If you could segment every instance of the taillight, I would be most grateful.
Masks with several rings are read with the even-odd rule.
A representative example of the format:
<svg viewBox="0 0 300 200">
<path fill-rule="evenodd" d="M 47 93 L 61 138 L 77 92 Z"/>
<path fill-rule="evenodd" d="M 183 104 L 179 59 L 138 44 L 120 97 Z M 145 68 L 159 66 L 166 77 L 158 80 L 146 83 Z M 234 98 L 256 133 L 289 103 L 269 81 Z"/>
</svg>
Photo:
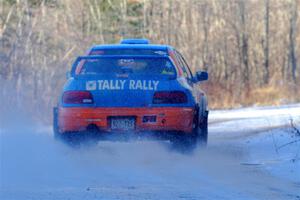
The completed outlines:
<svg viewBox="0 0 300 200">
<path fill-rule="evenodd" d="M 93 99 L 92 94 L 88 91 L 67 91 L 65 92 L 64 93 L 62 98 L 63 102 L 63 103 L 68 104 L 91 104 L 93 103 Z"/>
<path fill-rule="evenodd" d="M 158 92 L 155 92 L 154 95 L 153 100 L 153 104 L 178 104 L 187 103 L 187 96 L 184 92 L 178 91 L 162 91 Z"/>
</svg>

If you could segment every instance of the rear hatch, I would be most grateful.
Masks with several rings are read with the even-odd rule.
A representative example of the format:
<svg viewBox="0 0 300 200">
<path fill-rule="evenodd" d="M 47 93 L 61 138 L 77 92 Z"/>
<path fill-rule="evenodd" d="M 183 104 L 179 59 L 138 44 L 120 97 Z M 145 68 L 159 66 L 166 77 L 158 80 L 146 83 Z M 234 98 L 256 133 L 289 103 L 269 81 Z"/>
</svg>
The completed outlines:
<svg viewBox="0 0 300 200">
<path fill-rule="evenodd" d="M 162 106 L 153 101 L 155 94 L 160 91 L 181 91 L 185 94 L 188 91 L 180 85 L 176 79 L 177 75 L 176 69 L 170 59 L 166 56 L 91 56 L 79 57 L 73 67 L 73 72 L 74 79 L 66 90 L 70 90 L 89 91 L 92 95 L 94 103 L 87 106 L 106 107 L 139 107 Z M 169 102 L 161 102 L 166 106 Z M 178 106 L 183 106 L 183 102 L 178 104 Z M 185 107 L 189 101 L 184 103 Z M 173 101 L 171 106 L 175 106 Z"/>
<path fill-rule="evenodd" d="M 168 91 L 171 87 L 171 80 L 166 80 L 142 76 L 134 77 L 129 75 L 128 78 L 118 78 L 114 76 L 99 76 L 88 79 L 84 79 L 80 80 L 80 86 L 79 90 L 87 90 L 91 92 L 93 96 L 94 100 L 94 105 L 98 107 L 143 107 L 148 106 L 152 103 L 152 99 L 155 91 L 163 89 Z"/>
</svg>

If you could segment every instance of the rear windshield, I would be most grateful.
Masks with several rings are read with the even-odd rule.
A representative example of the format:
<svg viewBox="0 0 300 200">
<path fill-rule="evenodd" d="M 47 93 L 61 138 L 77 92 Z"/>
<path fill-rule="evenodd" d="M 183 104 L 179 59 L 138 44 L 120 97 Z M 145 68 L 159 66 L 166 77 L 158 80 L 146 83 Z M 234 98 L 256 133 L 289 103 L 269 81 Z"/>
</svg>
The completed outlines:
<svg viewBox="0 0 300 200">
<path fill-rule="evenodd" d="M 157 76 L 161 75 L 162 76 L 168 76 L 175 77 L 176 73 L 175 69 L 171 61 L 167 58 L 94 58 L 84 59 L 79 62 L 76 67 L 76 71 L 75 71 L 77 75 L 95 75 L 118 74 L 131 74 L 138 75 Z"/>
</svg>

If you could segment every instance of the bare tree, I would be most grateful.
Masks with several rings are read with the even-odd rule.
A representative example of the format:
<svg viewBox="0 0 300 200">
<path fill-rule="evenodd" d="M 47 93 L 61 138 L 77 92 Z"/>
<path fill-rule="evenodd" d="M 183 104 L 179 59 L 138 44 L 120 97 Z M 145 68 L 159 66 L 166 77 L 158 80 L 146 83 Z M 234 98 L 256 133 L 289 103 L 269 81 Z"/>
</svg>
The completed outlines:
<svg viewBox="0 0 300 200">
<path fill-rule="evenodd" d="M 269 30 L 270 12 L 270 0 L 265 0 L 265 19 L 264 24 L 265 22 L 265 26 L 264 43 L 263 41 L 264 47 L 264 66 L 265 68 L 263 80 L 264 80 L 264 84 L 268 84 L 269 82 L 269 36 L 270 38 Z"/>
<path fill-rule="evenodd" d="M 10 98 L 10 104 L 29 108 L 30 110 L 39 112 L 41 116 L 49 116 L 50 109 L 56 102 L 62 86 L 65 80 L 65 73 L 69 68 L 76 56 L 83 54 L 92 44 L 114 43 L 119 41 L 122 37 L 147 37 L 154 43 L 161 43 L 173 45 L 185 56 L 193 71 L 206 69 L 210 74 L 210 81 L 202 85 L 208 93 L 211 107 L 226 107 L 256 103 L 278 103 L 282 98 L 289 102 L 300 101 L 300 90 L 298 85 L 300 77 L 299 70 L 300 27 L 298 17 L 300 6 L 299 0 L 271 0 L 257 1 L 235 0 L 222 1 L 218 0 L 110 0 L 77 0 L 75 4 L 73 0 L 16 0 L 1 0 L 0 7 L 0 75 L 2 92 L 0 97 Z M 16 91 L 16 95 L 9 97 L 7 92 L 12 90 Z M 24 106 L 25 101 L 28 106 Z"/>
<path fill-rule="evenodd" d="M 297 24 L 298 10 L 297 12 L 298 6 L 298 2 L 299 1 L 295 0 L 291 2 L 290 7 L 291 14 L 290 17 L 289 38 L 289 65 L 291 70 L 292 78 L 293 82 L 296 83 L 296 72 L 297 66 L 296 47 L 296 36 Z"/>
</svg>

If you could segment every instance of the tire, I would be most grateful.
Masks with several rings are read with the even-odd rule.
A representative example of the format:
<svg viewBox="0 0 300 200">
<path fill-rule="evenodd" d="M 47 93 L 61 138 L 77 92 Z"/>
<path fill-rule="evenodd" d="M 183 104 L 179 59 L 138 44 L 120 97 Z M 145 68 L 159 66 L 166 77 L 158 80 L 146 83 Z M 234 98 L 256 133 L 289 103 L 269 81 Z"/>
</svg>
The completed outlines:
<svg viewBox="0 0 300 200">
<path fill-rule="evenodd" d="M 197 138 L 193 133 L 187 133 L 178 132 L 174 133 L 174 138 L 173 136 L 171 140 L 172 148 L 173 148 L 180 152 L 184 153 L 188 153 L 193 151 L 196 148 L 198 139 Z"/>
<path fill-rule="evenodd" d="M 58 109 L 59 108 L 55 107 L 53 109 L 53 134 L 55 139 L 56 139 L 60 138 L 61 134 L 59 130 L 58 121 Z"/>
<path fill-rule="evenodd" d="M 199 129 L 198 127 L 199 131 L 198 136 L 199 141 L 202 145 L 206 146 L 208 141 L 208 117 L 207 117 L 203 118 L 203 119 L 201 123 L 199 123 Z"/>
<path fill-rule="evenodd" d="M 208 141 L 208 112 L 207 110 L 205 116 L 201 118 L 199 115 L 198 120 L 196 124 L 197 124 L 194 130 L 194 134 L 198 139 L 199 143 L 203 146 L 206 146 Z"/>
</svg>

